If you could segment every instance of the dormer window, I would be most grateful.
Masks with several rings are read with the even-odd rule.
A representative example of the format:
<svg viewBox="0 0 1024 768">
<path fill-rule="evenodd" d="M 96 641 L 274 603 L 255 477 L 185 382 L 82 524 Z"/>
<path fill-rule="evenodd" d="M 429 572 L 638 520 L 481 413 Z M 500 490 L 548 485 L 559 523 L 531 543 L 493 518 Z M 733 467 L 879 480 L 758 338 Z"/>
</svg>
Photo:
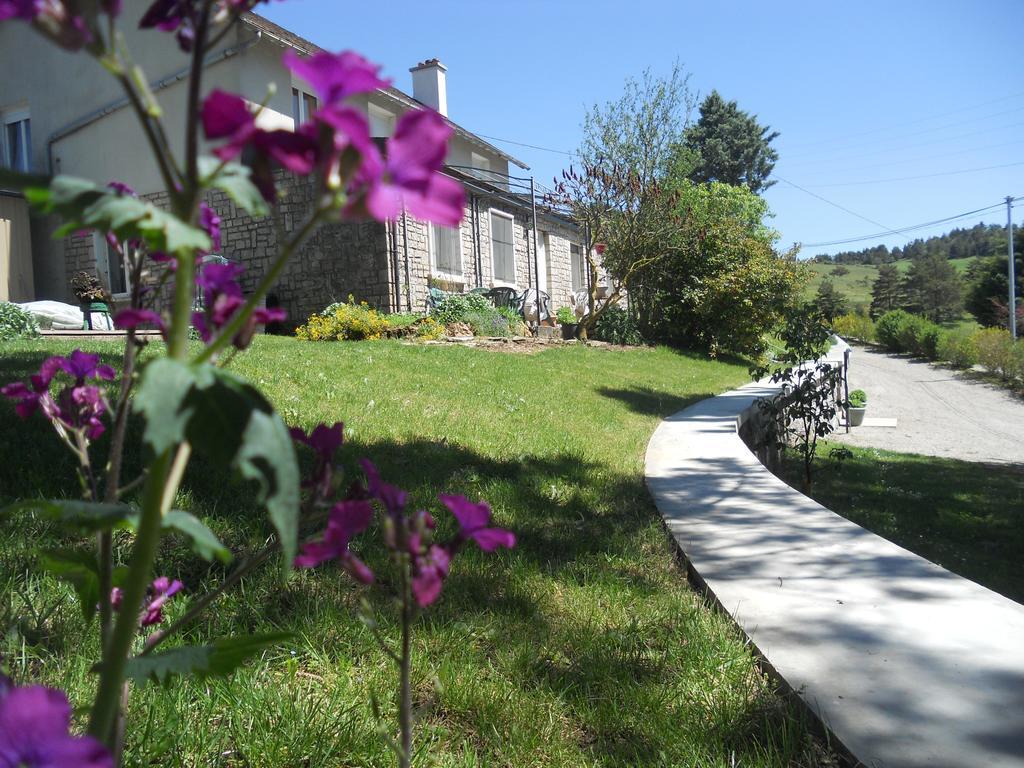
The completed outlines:
<svg viewBox="0 0 1024 768">
<path fill-rule="evenodd" d="M 385 108 L 380 107 L 372 103 L 368 103 L 368 115 L 370 127 L 371 137 L 376 138 L 387 138 L 393 135 L 396 123 L 396 115 Z"/>
</svg>

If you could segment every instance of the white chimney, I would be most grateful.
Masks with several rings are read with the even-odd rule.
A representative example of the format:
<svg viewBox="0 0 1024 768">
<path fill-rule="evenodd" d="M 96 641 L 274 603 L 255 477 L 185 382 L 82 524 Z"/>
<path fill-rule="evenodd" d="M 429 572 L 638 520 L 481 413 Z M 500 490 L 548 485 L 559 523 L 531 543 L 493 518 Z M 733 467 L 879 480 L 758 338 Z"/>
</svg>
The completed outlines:
<svg viewBox="0 0 1024 768">
<path fill-rule="evenodd" d="M 410 69 L 413 80 L 413 95 L 415 99 L 425 105 L 434 109 L 446 118 L 448 114 L 446 86 L 446 68 L 438 59 L 434 58 L 425 61 Z"/>
</svg>

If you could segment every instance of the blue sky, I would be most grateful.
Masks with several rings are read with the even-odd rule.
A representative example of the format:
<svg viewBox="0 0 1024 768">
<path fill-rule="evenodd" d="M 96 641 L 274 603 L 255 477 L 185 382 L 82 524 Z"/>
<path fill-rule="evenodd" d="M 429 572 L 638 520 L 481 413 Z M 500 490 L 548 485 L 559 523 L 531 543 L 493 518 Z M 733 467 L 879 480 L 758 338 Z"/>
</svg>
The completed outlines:
<svg viewBox="0 0 1024 768">
<path fill-rule="evenodd" d="M 940 219 L 1000 202 L 1007 194 L 1024 195 L 1024 0 L 861 0 L 857 2 L 732 0 L 725 2 L 681 2 L 642 0 L 631 2 L 414 2 L 342 3 L 337 0 L 292 0 L 261 6 L 261 13 L 329 50 L 355 49 L 377 62 L 400 89 L 411 92 L 410 65 L 437 56 L 448 68 L 449 117 L 478 134 L 565 151 L 577 148 L 585 107 L 620 96 L 626 79 L 647 69 L 666 74 L 677 59 L 692 76 L 691 85 L 702 94 L 715 88 L 779 132 L 776 176 L 806 189 L 802 191 L 780 181 L 766 193 L 783 245 L 841 240 Z M 889 246 L 979 221 L 1005 222 L 1004 208 L 952 223 L 848 245 L 804 248 L 803 257 L 885 242 Z M 528 163 L 538 180 L 547 183 L 572 160 L 568 155 L 493 142 Z M 953 172 L 1013 164 L 1019 165 L 965 173 Z M 1024 220 L 1022 200 L 1014 221 Z"/>
</svg>

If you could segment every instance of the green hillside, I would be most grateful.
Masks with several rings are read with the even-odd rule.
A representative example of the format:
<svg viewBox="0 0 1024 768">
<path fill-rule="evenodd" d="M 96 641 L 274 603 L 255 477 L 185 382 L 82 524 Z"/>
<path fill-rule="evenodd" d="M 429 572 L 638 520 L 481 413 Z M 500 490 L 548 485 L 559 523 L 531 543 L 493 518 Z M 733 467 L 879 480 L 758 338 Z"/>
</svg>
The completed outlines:
<svg viewBox="0 0 1024 768">
<path fill-rule="evenodd" d="M 860 264 L 847 264 L 839 265 L 827 263 L 805 262 L 812 276 L 805 287 L 804 294 L 808 299 L 813 298 L 822 280 L 826 278 L 831 279 L 837 290 L 846 297 L 852 309 L 861 304 L 868 306 L 871 301 L 872 286 L 878 274 L 878 267 L 874 265 Z M 972 262 L 976 261 L 977 256 L 950 260 L 960 273 L 964 274 Z M 903 259 L 892 263 L 902 272 L 906 272 L 912 262 L 908 259 Z M 846 274 L 834 275 L 835 269 L 848 270 Z"/>
</svg>

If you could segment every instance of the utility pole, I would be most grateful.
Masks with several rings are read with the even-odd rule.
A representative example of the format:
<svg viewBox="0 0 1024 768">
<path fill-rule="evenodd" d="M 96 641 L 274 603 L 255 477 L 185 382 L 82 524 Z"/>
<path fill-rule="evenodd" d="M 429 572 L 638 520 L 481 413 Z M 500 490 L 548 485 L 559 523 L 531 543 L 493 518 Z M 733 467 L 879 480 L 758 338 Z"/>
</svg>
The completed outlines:
<svg viewBox="0 0 1024 768">
<path fill-rule="evenodd" d="M 1007 215 L 1009 262 L 1008 268 L 1009 286 L 1009 299 L 1008 303 L 1009 313 L 1009 326 L 1012 338 L 1017 339 L 1016 314 L 1016 300 L 1015 267 L 1014 240 L 1013 232 L 1012 209 L 1013 197 L 1008 196 L 1005 198 L 1007 207 Z"/>
</svg>

